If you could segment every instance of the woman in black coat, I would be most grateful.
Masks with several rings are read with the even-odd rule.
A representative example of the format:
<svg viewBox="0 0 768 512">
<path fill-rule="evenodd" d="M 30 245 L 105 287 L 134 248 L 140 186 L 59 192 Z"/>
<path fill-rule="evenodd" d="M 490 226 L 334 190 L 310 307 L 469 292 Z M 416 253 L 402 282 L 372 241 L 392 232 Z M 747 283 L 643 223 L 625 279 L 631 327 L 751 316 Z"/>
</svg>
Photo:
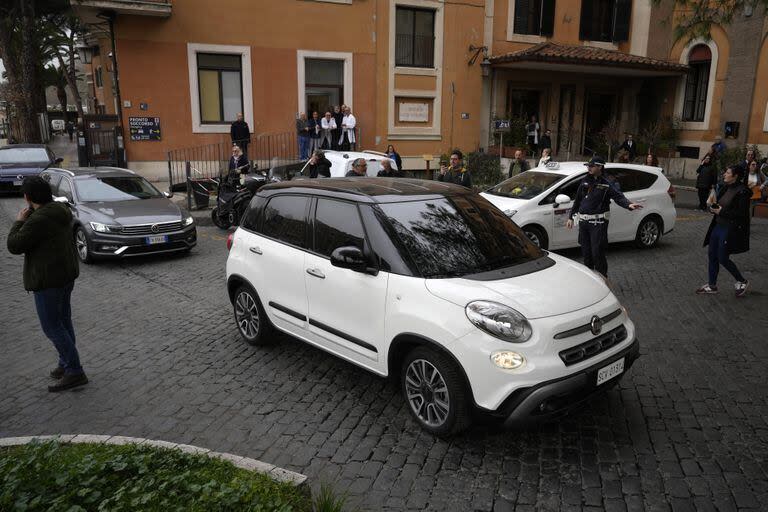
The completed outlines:
<svg viewBox="0 0 768 512">
<path fill-rule="evenodd" d="M 699 209 L 707 212 L 707 207 L 706 203 L 709 196 L 710 192 L 714 187 L 717 182 L 717 176 L 716 171 L 711 163 L 711 155 L 707 153 L 701 161 L 701 163 L 696 172 L 697 173 L 696 186 L 698 192 L 699 204 Z"/>
<path fill-rule="evenodd" d="M 728 167 L 723 176 L 724 185 L 717 194 L 717 202 L 709 207 L 713 217 L 704 241 L 704 246 L 708 246 L 709 265 L 708 270 L 708 283 L 699 288 L 695 293 L 702 294 L 713 294 L 718 293 L 717 280 L 720 264 L 736 279 L 735 288 L 736 297 L 743 297 L 746 293 L 749 283 L 742 275 L 736 266 L 729 258 L 731 254 L 743 253 L 749 251 L 750 205 L 751 191 L 744 184 L 744 169 L 740 167 Z"/>
<path fill-rule="evenodd" d="M 392 159 L 396 164 L 399 171 L 403 171 L 402 164 L 402 160 L 399 154 L 395 150 L 394 146 L 390 144 L 387 148 L 386 152 L 390 159 Z"/>
</svg>

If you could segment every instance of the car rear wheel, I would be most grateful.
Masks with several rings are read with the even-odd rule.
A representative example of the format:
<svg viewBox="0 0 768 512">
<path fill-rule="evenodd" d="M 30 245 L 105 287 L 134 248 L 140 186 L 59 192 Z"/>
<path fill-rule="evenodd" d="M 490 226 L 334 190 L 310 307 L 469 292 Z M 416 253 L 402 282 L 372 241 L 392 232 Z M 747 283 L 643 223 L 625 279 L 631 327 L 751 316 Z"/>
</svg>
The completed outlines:
<svg viewBox="0 0 768 512">
<path fill-rule="evenodd" d="M 635 242 L 638 247 L 643 248 L 651 248 L 656 246 L 662 237 L 662 231 L 661 222 L 656 217 L 650 216 L 643 219 L 638 226 Z"/>
<path fill-rule="evenodd" d="M 89 264 L 93 262 L 93 258 L 91 252 L 91 245 L 84 228 L 78 227 L 75 231 L 74 240 L 78 257 L 83 264 Z"/>
<path fill-rule="evenodd" d="M 545 250 L 548 248 L 548 241 L 546 233 L 541 228 L 534 226 L 526 226 L 523 230 L 527 237 L 538 247 Z"/>
<path fill-rule="evenodd" d="M 438 436 L 455 434 L 467 428 L 471 422 L 466 386 L 460 372 L 455 363 L 446 356 L 432 349 L 425 347 L 417 347 L 408 354 L 404 361 L 401 371 L 401 379 L 402 391 L 412 415 L 422 428 Z"/>
<path fill-rule="evenodd" d="M 271 325 L 256 293 L 248 286 L 242 286 L 237 289 L 234 299 L 234 315 L 238 330 L 245 341 L 252 345 L 262 345 L 266 343 L 271 332 Z"/>
</svg>

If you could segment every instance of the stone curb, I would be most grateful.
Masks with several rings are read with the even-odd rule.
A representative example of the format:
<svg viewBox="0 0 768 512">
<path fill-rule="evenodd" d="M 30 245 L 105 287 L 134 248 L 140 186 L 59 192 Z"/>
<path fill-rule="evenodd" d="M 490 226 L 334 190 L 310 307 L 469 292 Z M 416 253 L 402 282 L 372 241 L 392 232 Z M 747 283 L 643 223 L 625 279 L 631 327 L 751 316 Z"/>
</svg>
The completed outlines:
<svg viewBox="0 0 768 512">
<path fill-rule="evenodd" d="M 63 443 L 84 443 L 122 445 L 132 444 L 150 446 L 159 448 L 174 449 L 193 454 L 199 454 L 228 461 L 237 467 L 249 471 L 264 474 L 277 481 L 290 484 L 307 492 L 309 492 L 308 477 L 302 474 L 294 472 L 257 460 L 228 453 L 215 452 L 208 449 L 195 446 L 164 441 L 122 436 L 98 435 L 79 434 L 73 435 L 47 435 L 12 437 L 0 438 L 0 447 L 19 446 L 27 444 L 35 440 L 42 441 L 56 440 Z"/>
</svg>

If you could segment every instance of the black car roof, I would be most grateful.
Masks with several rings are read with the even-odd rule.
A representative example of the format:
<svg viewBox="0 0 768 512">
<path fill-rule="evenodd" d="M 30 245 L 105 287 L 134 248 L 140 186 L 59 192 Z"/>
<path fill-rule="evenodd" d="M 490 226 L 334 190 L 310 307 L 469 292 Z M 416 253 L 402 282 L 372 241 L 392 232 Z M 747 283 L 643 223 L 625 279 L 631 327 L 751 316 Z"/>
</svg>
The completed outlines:
<svg viewBox="0 0 768 512">
<path fill-rule="evenodd" d="M 331 197 L 341 197 L 361 202 L 383 203 L 409 201 L 459 195 L 472 194 L 471 190 L 458 185 L 436 181 L 402 178 L 364 177 L 334 178 L 301 179 L 266 185 L 259 190 L 258 194 L 267 196 L 282 192 L 306 193 Z"/>
<path fill-rule="evenodd" d="M 62 168 L 49 168 L 48 171 L 60 172 L 68 175 L 74 178 L 82 178 L 98 176 L 136 176 L 136 173 L 130 170 L 116 167 L 75 167 L 66 169 Z"/>
</svg>

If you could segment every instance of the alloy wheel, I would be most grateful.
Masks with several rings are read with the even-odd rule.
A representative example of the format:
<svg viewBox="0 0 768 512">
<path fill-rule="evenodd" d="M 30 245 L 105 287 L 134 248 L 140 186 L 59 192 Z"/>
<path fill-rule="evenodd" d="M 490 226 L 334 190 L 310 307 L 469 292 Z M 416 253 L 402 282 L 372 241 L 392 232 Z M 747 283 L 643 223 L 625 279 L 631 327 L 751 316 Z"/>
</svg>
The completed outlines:
<svg viewBox="0 0 768 512">
<path fill-rule="evenodd" d="M 530 231 L 525 231 L 526 236 L 527 236 L 532 243 L 538 247 L 541 247 L 541 241 L 537 233 Z"/>
<path fill-rule="evenodd" d="M 437 368 L 425 359 L 416 359 L 408 366 L 405 377 L 406 397 L 415 415 L 429 427 L 439 427 L 445 423 L 450 411 L 450 397 L 447 384 Z"/>
<path fill-rule="evenodd" d="M 89 252 L 88 245 L 86 235 L 82 229 L 77 229 L 75 236 L 75 242 L 77 251 L 79 256 L 82 261 L 88 260 Z"/>
<path fill-rule="evenodd" d="M 248 340 L 253 340 L 257 338 L 259 332 L 260 322 L 260 318 L 258 306 L 253 296 L 246 291 L 242 291 L 238 295 L 235 302 L 235 318 L 239 329 L 244 337 Z"/>
<path fill-rule="evenodd" d="M 641 242 L 644 246 L 649 247 L 655 244 L 659 237 L 660 230 L 658 225 L 654 220 L 650 220 L 645 222 L 642 226 L 640 230 L 640 238 Z"/>
</svg>

